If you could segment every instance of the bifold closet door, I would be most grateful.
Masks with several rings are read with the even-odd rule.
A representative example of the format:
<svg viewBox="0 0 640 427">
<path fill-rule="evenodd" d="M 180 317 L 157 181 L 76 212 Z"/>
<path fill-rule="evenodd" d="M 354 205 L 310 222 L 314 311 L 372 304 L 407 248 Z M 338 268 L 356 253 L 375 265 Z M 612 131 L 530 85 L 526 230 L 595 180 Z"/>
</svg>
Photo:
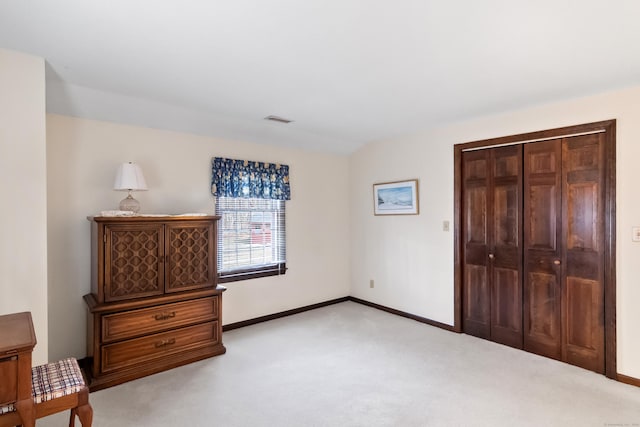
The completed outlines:
<svg viewBox="0 0 640 427">
<path fill-rule="evenodd" d="M 463 313 L 463 329 L 465 333 L 519 348 L 523 346 L 522 309 L 522 254 L 521 250 L 522 204 L 522 146 L 512 146 L 464 152 L 462 157 L 463 171 L 463 234 L 464 238 Z"/>
<path fill-rule="evenodd" d="M 562 155 L 560 140 L 526 144 L 524 151 L 525 160 L 524 169 L 524 255 L 525 259 L 524 278 L 524 350 L 561 360 L 562 324 L 561 308 L 562 278 L 561 270 L 562 246 L 562 187 L 561 183 Z"/>
<path fill-rule="evenodd" d="M 529 351 L 557 359 L 604 374 L 605 361 L 604 320 L 604 135 L 599 133 L 526 144 L 524 150 L 524 259 L 524 348 Z"/>
</svg>

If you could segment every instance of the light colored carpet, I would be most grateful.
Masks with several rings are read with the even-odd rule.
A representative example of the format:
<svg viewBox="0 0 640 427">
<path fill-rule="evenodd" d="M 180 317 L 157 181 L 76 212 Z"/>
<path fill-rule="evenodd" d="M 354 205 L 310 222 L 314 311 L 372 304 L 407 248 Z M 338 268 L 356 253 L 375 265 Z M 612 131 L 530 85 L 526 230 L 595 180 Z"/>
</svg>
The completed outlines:
<svg viewBox="0 0 640 427">
<path fill-rule="evenodd" d="M 227 354 L 90 394 L 96 427 L 111 426 L 196 426 L 244 427 L 263 426 L 550 426 L 640 426 L 640 388 L 623 384 L 582 369 L 476 338 L 449 332 L 351 302 L 347 302 L 224 333 Z M 63 426 L 67 419 L 66 413 L 39 420 L 38 426 Z"/>
</svg>

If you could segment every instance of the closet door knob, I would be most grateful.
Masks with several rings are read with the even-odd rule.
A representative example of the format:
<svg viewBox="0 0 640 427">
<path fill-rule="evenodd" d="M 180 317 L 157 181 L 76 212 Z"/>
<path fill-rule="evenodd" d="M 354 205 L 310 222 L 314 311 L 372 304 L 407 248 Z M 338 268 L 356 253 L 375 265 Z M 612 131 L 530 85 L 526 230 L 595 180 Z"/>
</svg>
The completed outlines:
<svg viewBox="0 0 640 427">
<path fill-rule="evenodd" d="M 560 265 L 561 263 L 561 261 L 556 259 L 555 261 L 554 259 L 553 263 L 556 265 Z"/>
<path fill-rule="evenodd" d="M 488 255 L 489 259 L 492 259 L 492 261 L 495 257 L 493 253 L 491 253 Z"/>
</svg>

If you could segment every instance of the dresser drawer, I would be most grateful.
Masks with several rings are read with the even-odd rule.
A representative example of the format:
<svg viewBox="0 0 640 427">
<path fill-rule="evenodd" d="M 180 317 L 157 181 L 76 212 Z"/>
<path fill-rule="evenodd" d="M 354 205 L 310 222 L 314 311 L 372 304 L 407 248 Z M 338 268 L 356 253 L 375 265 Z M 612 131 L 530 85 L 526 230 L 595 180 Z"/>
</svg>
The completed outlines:
<svg viewBox="0 0 640 427">
<path fill-rule="evenodd" d="M 198 347 L 217 344 L 220 339 L 218 332 L 218 321 L 213 321 L 206 323 L 134 339 L 106 345 L 101 348 L 102 364 L 100 372 L 104 373 L 151 361 L 183 351 L 191 350 Z"/>
<path fill-rule="evenodd" d="M 190 301 L 167 304 L 159 306 L 102 316 L 102 342 L 105 343 L 163 331 L 196 323 L 218 319 L 218 297 L 214 296 Z"/>
</svg>

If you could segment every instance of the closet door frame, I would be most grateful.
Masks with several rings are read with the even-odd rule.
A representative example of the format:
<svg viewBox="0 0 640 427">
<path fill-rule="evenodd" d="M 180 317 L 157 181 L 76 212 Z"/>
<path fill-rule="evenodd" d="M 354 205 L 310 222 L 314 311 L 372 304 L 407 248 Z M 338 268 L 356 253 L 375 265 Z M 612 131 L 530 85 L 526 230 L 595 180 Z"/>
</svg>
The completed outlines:
<svg viewBox="0 0 640 427">
<path fill-rule="evenodd" d="M 604 201 L 605 205 L 604 222 L 604 281 L 605 341 L 605 374 L 608 378 L 617 379 L 616 310 L 616 218 L 615 192 L 616 119 L 604 121 L 488 139 L 454 145 L 454 326 L 453 331 L 462 332 L 462 307 L 463 241 L 461 233 L 462 227 L 462 152 L 504 145 L 521 144 L 584 134 L 597 133 L 604 133 Z"/>
</svg>

